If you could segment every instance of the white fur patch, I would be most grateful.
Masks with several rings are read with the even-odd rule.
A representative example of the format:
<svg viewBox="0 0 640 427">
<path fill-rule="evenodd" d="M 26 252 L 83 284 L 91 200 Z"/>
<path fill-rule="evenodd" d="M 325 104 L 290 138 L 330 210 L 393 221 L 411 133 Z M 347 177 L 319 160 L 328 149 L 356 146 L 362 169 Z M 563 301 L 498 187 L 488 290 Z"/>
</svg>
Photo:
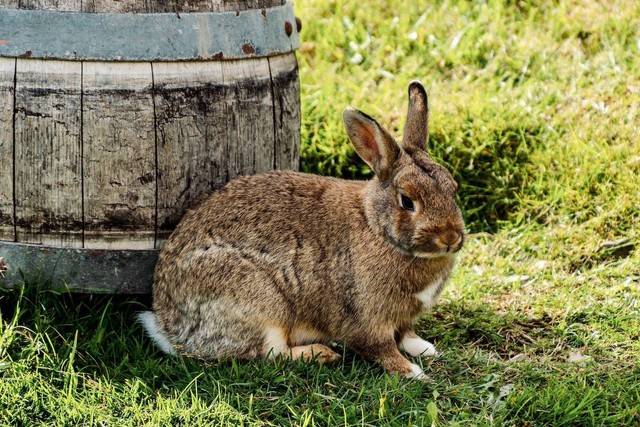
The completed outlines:
<svg viewBox="0 0 640 427">
<path fill-rule="evenodd" d="M 443 256 L 450 255 L 450 253 L 446 252 L 427 252 L 415 251 L 415 250 L 411 252 L 412 255 L 418 258 L 422 258 L 431 259 L 439 258 Z"/>
<path fill-rule="evenodd" d="M 287 344 L 285 334 L 282 328 L 273 326 L 275 327 L 266 327 L 265 334 L 264 344 L 263 348 L 264 354 L 271 358 L 279 355 L 284 353 L 288 353 L 289 347 Z"/>
<path fill-rule="evenodd" d="M 411 363 L 410 365 L 411 369 L 411 373 L 405 375 L 406 378 L 421 380 L 426 380 L 427 378 L 423 371 L 422 370 L 418 365 Z"/>
<path fill-rule="evenodd" d="M 440 278 L 415 295 L 418 300 L 422 303 L 422 309 L 427 310 L 431 308 L 437 301 L 443 284 L 444 278 Z"/>
<path fill-rule="evenodd" d="M 399 349 L 414 357 L 421 356 L 436 356 L 437 352 L 433 344 L 419 337 L 415 336 L 405 336 L 402 340 L 399 345 Z"/>
<path fill-rule="evenodd" d="M 174 356 L 178 354 L 175 349 L 160 327 L 155 313 L 151 311 L 137 313 L 137 319 L 143 326 L 147 334 L 158 348 L 165 353 Z"/>
</svg>

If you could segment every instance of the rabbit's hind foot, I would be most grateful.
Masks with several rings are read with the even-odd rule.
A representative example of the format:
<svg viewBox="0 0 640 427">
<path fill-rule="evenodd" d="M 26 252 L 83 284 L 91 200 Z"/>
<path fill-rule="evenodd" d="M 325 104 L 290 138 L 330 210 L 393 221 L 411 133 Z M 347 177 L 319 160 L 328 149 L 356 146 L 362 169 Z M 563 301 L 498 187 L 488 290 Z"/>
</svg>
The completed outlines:
<svg viewBox="0 0 640 427">
<path fill-rule="evenodd" d="M 278 327 L 271 327 L 266 330 L 264 342 L 264 353 L 268 358 L 279 357 L 286 357 L 294 360 L 315 361 L 320 364 L 324 364 L 336 362 L 342 359 L 340 355 L 325 345 L 321 344 L 312 344 L 289 347 L 287 343 L 287 338 L 283 329 Z"/>
<path fill-rule="evenodd" d="M 308 344 L 310 345 L 305 345 L 293 347 L 289 350 L 290 356 L 293 360 L 297 360 L 301 359 L 306 361 L 313 360 L 320 364 L 328 364 L 337 362 L 342 359 L 340 355 L 325 345 L 321 344 Z"/>
</svg>

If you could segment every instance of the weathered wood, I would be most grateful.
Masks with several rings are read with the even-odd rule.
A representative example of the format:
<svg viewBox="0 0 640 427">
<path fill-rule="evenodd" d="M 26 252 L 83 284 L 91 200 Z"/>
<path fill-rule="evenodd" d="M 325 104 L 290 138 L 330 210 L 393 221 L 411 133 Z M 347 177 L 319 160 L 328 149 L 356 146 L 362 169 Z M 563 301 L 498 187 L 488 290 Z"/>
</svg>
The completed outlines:
<svg viewBox="0 0 640 427">
<path fill-rule="evenodd" d="M 12 58 L 0 58 L 0 240 L 11 241 L 15 240 L 13 212 L 14 208 L 13 183 L 13 120 L 14 86 L 15 66 L 16 60 Z"/>
<path fill-rule="evenodd" d="M 227 144 L 229 180 L 242 175 L 260 173 L 273 169 L 274 149 L 274 142 L 273 103 L 268 58 L 259 58 L 240 61 L 231 61 L 222 63 L 223 80 L 226 88 L 225 101 L 225 108 Z"/>
<path fill-rule="evenodd" d="M 158 177 L 158 236 L 156 247 L 173 230 L 186 210 L 193 206 L 199 197 L 223 185 L 227 180 L 227 154 L 225 128 L 224 104 L 225 90 L 222 79 L 222 66 L 220 62 L 188 62 L 166 63 L 153 63 L 154 85 L 154 99 L 156 112 Z"/>
<path fill-rule="evenodd" d="M 45 10 L 68 11 L 79 11 L 82 6 L 82 0 L 17 0 L 18 6 L 16 7 L 22 9 Z"/>
<path fill-rule="evenodd" d="M 21 279 L 23 272 L 36 275 L 40 271 L 75 287 L 118 292 L 148 292 L 156 253 L 187 209 L 236 176 L 263 172 L 273 169 L 297 169 L 299 154 L 299 89 L 294 37 L 283 33 L 288 49 L 275 48 L 271 40 L 279 37 L 280 26 L 265 30 L 264 44 L 250 42 L 239 33 L 241 56 L 193 56 L 191 62 L 170 54 L 159 63 L 156 56 L 131 62 L 96 45 L 98 56 L 83 56 L 54 34 L 55 47 L 42 32 L 35 32 L 41 46 L 70 53 L 63 62 L 29 49 L 10 51 L 5 46 L 16 46 L 19 40 L 6 27 L 28 28 L 31 21 L 11 19 L 20 14 L 50 19 L 39 10 L 76 10 L 80 12 L 173 12 L 183 24 L 191 18 L 204 32 L 194 39 L 209 47 L 216 36 L 229 36 L 229 21 L 248 14 L 256 23 L 252 30 L 274 17 L 293 21 L 292 7 L 274 8 L 286 2 L 279 0 L 0 0 L 0 8 L 11 8 L 0 19 L 5 30 L 0 47 L 0 60 L 0 183 L 0 254 L 14 268 L 0 282 L 1 287 Z M 219 27 L 214 16 L 203 25 L 202 14 L 188 12 L 248 11 L 226 15 Z M 80 18 L 72 23 L 78 28 L 95 28 Z M 60 13 L 67 18 L 88 13 Z"/>
<path fill-rule="evenodd" d="M 0 7 L 12 7 L 26 9 L 35 9 L 69 11 L 80 11 L 94 13 L 102 12 L 119 13 L 174 13 L 238 11 L 261 8 L 267 8 L 284 4 L 286 0 L 161 0 L 146 0 L 142 1 L 134 0 L 0 0 Z"/>
<path fill-rule="evenodd" d="M 134 0 L 0 0 L 0 7 L 5 8 L 35 9 L 44 10 L 73 11 L 80 11 L 93 13 L 100 12 L 125 13 L 170 13 L 238 11 L 261 8 L 267 8 L 284 4 L 286 0 L 160 0 L 146 0 L 142 1 Z"/>
<path fill-rule="evenodd" d="M 151 67 L 149 63 L 111 63 L 85 62 L 83 73 L 83 111 L 85 248 L 113 248 L 146 249 L 154 247 L 156 195 L 155 141 Z"/>
<path fill-rule="evenodd" d="M 155 250 L 125 250 L 66 248 L 0 241 L 0 256 L 7 262 L 8 268 L 0 278 L 0 287 L 10 287 L 24 280 L 39 283 L 50 283 L 55 287 L 81 292 L 97 292 L 146 293 L 150 292 L 154 268 L 159 252 Z"/>
<path fill-rule="evenodd" d="M 60 246 L 82 247 L 81 143 L 80 136 L 81 64 L 61 61 L 29 60 L 18 59 L 17 63 L 15 107 L 15 186 L 17 242 L 48 244 Z"/>
<path fill-rule="evenodd" d="M 83 0 L 82 9 L 83 12 L 94 13 L 144 13 L 151 12 L 147 1 L 127 0 L 120 1 L 108 0 Z"/>
<path fill-rule="evenodd" d="M 273 92 L 275 133 L 274 137 L 275 147 L 275 156 L 274 169 L 280 169 L 299 170 L 300 124 L 300 92 L 298 70 L 296 57 L 293 53 L 268 58 L 271 72 Z"/>
</svg>

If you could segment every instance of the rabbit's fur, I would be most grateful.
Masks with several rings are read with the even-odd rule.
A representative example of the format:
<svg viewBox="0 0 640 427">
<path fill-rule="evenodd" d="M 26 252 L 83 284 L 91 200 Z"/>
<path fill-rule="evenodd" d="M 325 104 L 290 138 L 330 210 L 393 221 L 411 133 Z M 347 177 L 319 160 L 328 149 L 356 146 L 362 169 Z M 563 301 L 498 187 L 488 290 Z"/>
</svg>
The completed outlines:
<svg viewBox="0 0 640 427">
<path fill-rule="evenodd" d="M 428 100 L 421 83 L 413 81 L 409 87 L 409 108 L 402 148 L 372 118 L 350 107 L 343 112 L 344 126 L 359 155 L 370 165 L 376 176 L 370 181 L 351 181 L 292 172 L 278 171 L 236 179 L 214 193 L 194 210 L 188 212 L 164 246 L 156 268 L 153 290 L 153 312 L 142 313 L 141 318 L 148 332 L 166 353 L 182 352 L 207 359 L 234 357 L 245 359 L 269 356 L 316 357 L 322 362 L 337 360 L 340 356 L 322 344 L 337 339 L 370 360 L 379 361 L 388 372 L 411 377 L 424 377 L 420 368 L 406 359 L 400 350 L 412 356 L 436 354 L 433 345 L 414 334 L 414 323 L 418 316 L 433 305 L 452 272 L 456 253 L 465 240 L 462 215 L 455 201 L 456 184 L 448 171 L 429 157 L 425 148 L 428 137 Z"/>
</svg>

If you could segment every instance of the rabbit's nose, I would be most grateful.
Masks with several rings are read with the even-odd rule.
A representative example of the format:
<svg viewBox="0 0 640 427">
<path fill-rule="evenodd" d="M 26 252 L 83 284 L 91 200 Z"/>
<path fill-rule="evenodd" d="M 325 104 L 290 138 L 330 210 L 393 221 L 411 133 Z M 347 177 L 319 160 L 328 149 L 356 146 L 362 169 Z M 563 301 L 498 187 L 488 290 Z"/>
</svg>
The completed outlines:
<svg viewBox="0 0 640 427">
<path fill-rule="evenodd" d="M 456 252 L 461 248 L 463 240 L 463 233 L 456 230 L 448 230 L 436 238 L 436 244 L 443 250 L 447 252 Z"/>
</svg>

